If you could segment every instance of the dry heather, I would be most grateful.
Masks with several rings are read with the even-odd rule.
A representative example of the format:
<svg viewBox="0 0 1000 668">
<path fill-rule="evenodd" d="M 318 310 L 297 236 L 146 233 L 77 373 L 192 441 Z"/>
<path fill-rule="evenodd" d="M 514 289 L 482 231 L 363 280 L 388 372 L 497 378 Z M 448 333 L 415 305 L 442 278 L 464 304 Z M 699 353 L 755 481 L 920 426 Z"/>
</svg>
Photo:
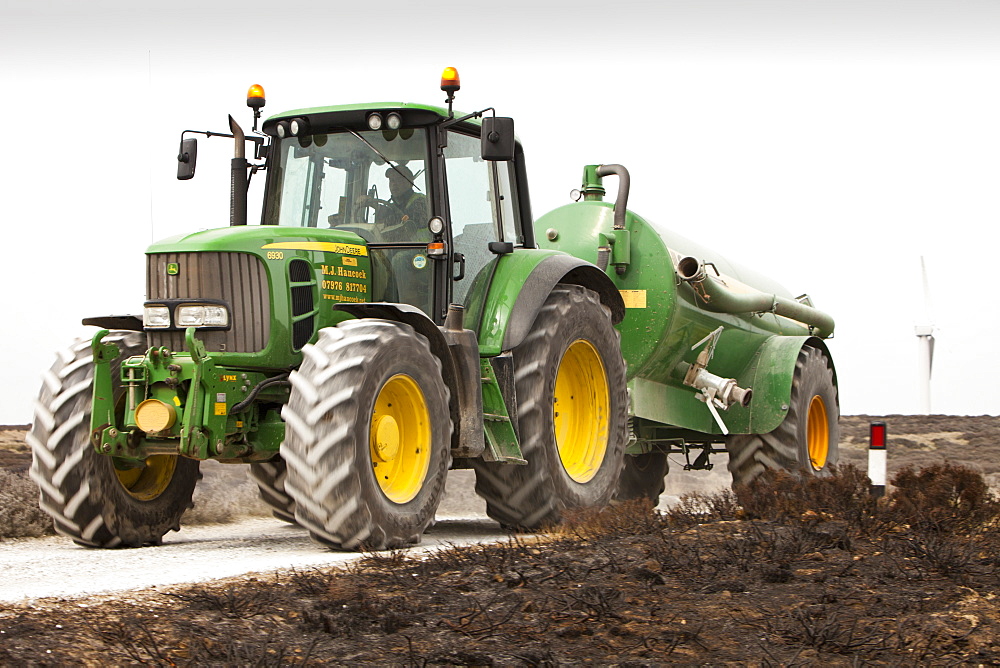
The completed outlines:
<svg viewBox="0 0 1000 668">
<path fill-rule="evenodd" d="M 751 664 L 755 665 L 992 664 L 1000 663 L 1000 634 L 998 505 L 979 474 L 963 467 L 946 464 L 897 475 L 894 494 L 878 503 L 869 496 L 865 476 L 848 465 L 837 478 L 805 482 L 781 474 L 735 492 L 687 497 L 684 503 L 663 516 L 638 503 L 573 516 L 546 539 L 516 537 L 505 543 L 448 549 L 419 559 L 395 552 L 374 554 L 346 570 L 319 570 L 137 594 L 78 608 L 0 606 L 0 664 L 95 665 L 138 663 L 145 665 L 553 665 L 587 663 L 618 666 Z"/>
<path fill-rule="evenodd" d="M 27 475 L 31 462 L 30 448 L 25 442 L 26 427 L 0 428 L 0 540 L 54 534 L 51 518 L 38 508 L 38 488 Z M 202 463 L 203 478 L 196 489 L 194 498 L 195 506 L 185 514 L 183 522 L 188 525 L 219 523 L 249 516 L 270 516 L 270 511 L 259 499 L 256 486 L 248 477 L 246 466 L 223 465 L 212 461 Z"/>
<path fill-rule="evenodd" d="M 53 533 L 51 518 L 38 507 L 38 487 L 22 472 L 12 472 L 0 468 L 0 539 L 18 537 L 37 537 Z"/>
<path fill-rule="evenodd" d="M 869 423 L 873 420 L 887 421 L 890 439 L 889 471 L 892 476 L 905 466 L 926 467 L 947 460 L 981 472 L 991 487 L 1000 488 L 1000 418 L 991 416 L 960 417 L 956 416 L 860 416 L 841 417 L 841 462 L 866 468 Z M 0 427 L 0 498 L 0 539 L 35 536 L 53 533 L 50 521 L 37 510 L 37 490 L 27 476 L 31 452 L 24 441 L 26 426 Z M 246 467 L 205 462 L 201 465 L 204 476 L 195 493 L 195 506 L 184 516 L 184 525 L 225 522 L 247 516 L 269 516 L 269 511 L 258 498 L 255 484 L 247 478 Z M 724 456 L 720 456 L 713 473 L 698 472 L 684 473 L 676 460 L 667 481 L 667 493 L 679 494 L 683 491 L 726 484 Z M 454 488 L 462 498 L 450 505 L 457 509 L 473 507 L 480 503 L 471 490 L 471 482 L 453 474 Z"/>
</svg>

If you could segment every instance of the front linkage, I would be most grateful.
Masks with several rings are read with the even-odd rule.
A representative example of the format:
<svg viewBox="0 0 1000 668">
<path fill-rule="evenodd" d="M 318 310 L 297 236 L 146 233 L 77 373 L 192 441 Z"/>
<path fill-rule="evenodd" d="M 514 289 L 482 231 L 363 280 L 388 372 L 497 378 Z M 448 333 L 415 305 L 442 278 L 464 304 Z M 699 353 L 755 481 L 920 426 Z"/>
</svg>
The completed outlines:
<svg viewBox="0 0 1000 668">
<path fill-rule="evenodd" d="M 276 409 L 288 399 L 287 374 L 269 375 L 259 372 L 234 370 L 218 366 L 195 335 L 193 326 L 184 332 L 188 352 L 172 351 L 165 347 L 152 347 L 142 356 L 134 356 L 121 361 L 120 378 L 113 378 L 112 363 L 121 353 L 116 345 L 101 342 L 109 330 L 100 330 L 93 339 L 94 381 L 93 408 L 91 418 L 91 442 L 99 453 L 140 464 L 149 456 L 160 454 L 180 455 L 194 459 L 257 461 L 270 459 L 278 449 L 285 430 Z M 262 411 L 260 406 L 269 402 L 275 406 L 274 410 Z"/>
</svg>

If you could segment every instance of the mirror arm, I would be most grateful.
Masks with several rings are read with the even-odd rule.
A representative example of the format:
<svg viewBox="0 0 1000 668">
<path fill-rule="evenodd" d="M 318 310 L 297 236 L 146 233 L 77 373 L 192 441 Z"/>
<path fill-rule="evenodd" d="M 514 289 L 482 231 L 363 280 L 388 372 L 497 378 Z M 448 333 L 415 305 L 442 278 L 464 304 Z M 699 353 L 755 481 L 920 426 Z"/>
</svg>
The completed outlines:
<svg viewBox="0 0 1000 668">
<path fill-rule="evenodd" d="M 186 130 L 182 132 L 182 141 L 185 137 L 185 135 L 189 133 L 194 134 L 201 134 L 207 137 L 216 137 L 235 138 L 235 135 L 231 134 L 206 131 Z M 263 145 L 267 138 L 260 136 L 243 137 L 245 141 L 251 141 L 258 145 Z"/>
<path fill-rule="evenodd" d="M 495 116 L 495 108 L 490 107 L 485 109 L 468 114 L 459 118 L 453 118 L 443 122 L 439 125 L 441 129 L 445 129 L 453 125 L 475 118 L 479 118 L 489 111 L 493 111 Z"/>
</svg>

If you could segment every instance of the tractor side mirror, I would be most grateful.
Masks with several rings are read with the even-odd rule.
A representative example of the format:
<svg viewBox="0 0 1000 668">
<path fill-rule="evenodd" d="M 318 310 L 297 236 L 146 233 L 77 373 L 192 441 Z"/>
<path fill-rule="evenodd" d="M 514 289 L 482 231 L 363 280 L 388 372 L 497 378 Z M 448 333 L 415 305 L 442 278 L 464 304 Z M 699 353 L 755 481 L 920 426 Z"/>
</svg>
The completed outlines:
<svg viewBox="0 0 1000 668">
<path fill-rule="evenodd" d="M 515 144 L 513 119 L 508 117 L 485 117 L 482 124 L 481 147 L 482 159 L 492 161 L 513 160 Z"/>
<path fill-rule="evenodd" d="M 181 141 L 180 148 L 177 158 L 178 162 L 177 175 L 177 180 L 188 180 L 194 177 L 197 158 L 197 138 L 188 138 Z"/>
</svg>

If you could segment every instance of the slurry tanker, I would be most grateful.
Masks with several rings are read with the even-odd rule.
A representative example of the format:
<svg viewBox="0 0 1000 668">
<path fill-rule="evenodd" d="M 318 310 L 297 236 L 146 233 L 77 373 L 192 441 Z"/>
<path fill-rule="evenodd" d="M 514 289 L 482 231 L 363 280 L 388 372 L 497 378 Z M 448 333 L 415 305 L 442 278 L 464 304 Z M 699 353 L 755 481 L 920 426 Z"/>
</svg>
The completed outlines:
<svg viewBox="0 0 1000 668">
<path fill-rule="evenodd" d="M 734 482 L 749 482 L 769 468 L 826 476 L 837 459 L 839 409 L 836 375 L 827 343 L 835 325 L 829 316 L 765 278 L 628 210 L 629 174 L 621 164 L 586 165 L 575 201 L 535 219 L 531 211 L 525 158 L 512 121 L 488 109 L 463 115 L 452 110 L 459 74 L 449 67 L 442 78 L 447 108 L 407 103 L 354 104 L 291 110 L 260 121 L 264 89 L 249 89 L 254 128 L 248 135 L 231 116 L 229 132 L 183 132 L 178 158 L 178 178 L 194 177 L 198 135 L 232 138 L 230 225 L 160 240 L 147 249 L 146 296 L 141 313 L 85 318 L 98 332 L 62 353 L 44 379 L 29 439 L 41 504 L 59 531 L 81 545 L 100 547 L 156 545 L 190 507 L 202 460 L 248 464 L 262 496 L 278 518 L 300 525 L 320 544 L 338 549 L 385 549 L 415 543 L 433 520 L 449 469 L 472 468 L 489 516 L 511 529 L 536 530 L 554 524 L 566 510 L 661 494 L 671 453 L 689 469 L 710 469 L 712 453 L 727 452 Z M 260 221 L 247 225 L 248 181 L 265 179 Z M 608 177 L 615 187 L 613 201 L 605 200 Z"/>
</svg>

